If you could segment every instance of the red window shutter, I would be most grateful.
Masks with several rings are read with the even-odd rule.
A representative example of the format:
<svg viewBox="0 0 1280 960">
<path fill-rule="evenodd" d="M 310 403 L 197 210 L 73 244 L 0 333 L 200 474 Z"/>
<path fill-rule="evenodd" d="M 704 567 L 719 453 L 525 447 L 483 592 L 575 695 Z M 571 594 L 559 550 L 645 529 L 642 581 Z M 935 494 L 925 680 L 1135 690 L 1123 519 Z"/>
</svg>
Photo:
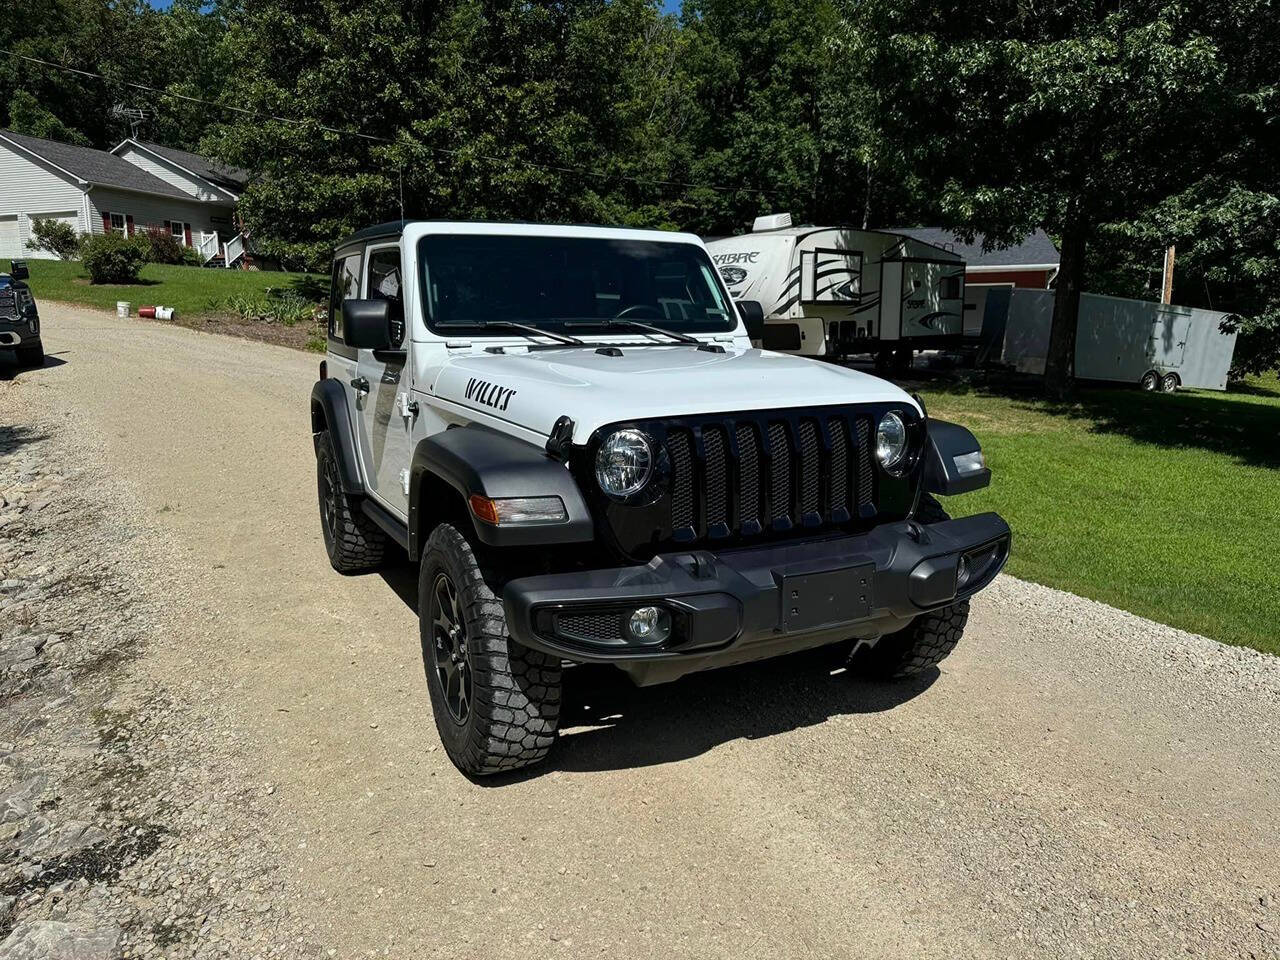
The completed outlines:
<svg viewBox="0 0 1280 960">
<path fill-rule="evenodd" d="M 127 236 L 132 237 L 134 234 L 134 219 L 132 215 L 126 215 L 126 232 Z"/>
<path fill-rule="evenodd" d="M 104 233 L 111 233 L 111 214 L 107 211 L 102 212 L 103 230 Z"/>
<path fill-rule="evenodd" d="M 163 222 L 165 230 L 171 232 L 172 222 L 173 221 L 165 219 Z"/>
<path fill-rule="evenodd" d="M 188 248 L 192 246 L 192 233 L 190 224 L 184 224 L 185 244 Z"/>
</svg>

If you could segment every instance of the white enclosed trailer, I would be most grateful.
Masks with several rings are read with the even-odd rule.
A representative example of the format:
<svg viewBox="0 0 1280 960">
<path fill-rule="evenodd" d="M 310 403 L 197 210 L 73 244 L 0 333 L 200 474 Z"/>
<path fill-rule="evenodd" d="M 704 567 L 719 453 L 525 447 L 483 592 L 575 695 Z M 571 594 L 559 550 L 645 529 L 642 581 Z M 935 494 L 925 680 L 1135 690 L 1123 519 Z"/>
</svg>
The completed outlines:
<svg viewBox="0 0 1280 960">
<path fill-rule="evenodd" d="M 789 213 L 757 218 L 751 233 L 709 242 L 707 247 L 734 300 L 759 302 L 766 317 L 763 347 L 811 356 L 832 356 L 957 345 L 964 335 L 964 260 L 952 252 L 900 234 L 836 227 L 792 226 Z"/>
<path fill-rule="evenodd" d="M 1078 316 L 1075 368 L 1077 378 L 1139 384 L 1147 389 L 1185 387 L 1224 390 L 1233 356 L 1237 333 L 1221 330 L 1229 313 L 1092 294 L 1082 294 Z M 1054 302 L 1054 291 L 1017 289 L 1010 292 L 1002 359 L 1023 373 L 1042 374 L 1046 364 Z"/>
</svg>

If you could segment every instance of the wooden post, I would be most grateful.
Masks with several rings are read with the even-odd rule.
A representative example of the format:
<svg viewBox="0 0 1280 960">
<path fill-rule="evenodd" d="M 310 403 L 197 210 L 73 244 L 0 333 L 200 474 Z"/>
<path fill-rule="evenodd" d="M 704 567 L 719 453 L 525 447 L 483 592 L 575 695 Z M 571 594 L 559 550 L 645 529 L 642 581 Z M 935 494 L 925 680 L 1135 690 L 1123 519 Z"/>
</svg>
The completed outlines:
<svg viewBox="0 0 1280 960">
<path fill-rule="evenodd" d="M 1161 302 L 1165 304 L 1172 304 L 1173 277 L 1175 257 L 1175 245 L 1169 245 L 1165 253 L 1163 273 Z"/>
</svg>

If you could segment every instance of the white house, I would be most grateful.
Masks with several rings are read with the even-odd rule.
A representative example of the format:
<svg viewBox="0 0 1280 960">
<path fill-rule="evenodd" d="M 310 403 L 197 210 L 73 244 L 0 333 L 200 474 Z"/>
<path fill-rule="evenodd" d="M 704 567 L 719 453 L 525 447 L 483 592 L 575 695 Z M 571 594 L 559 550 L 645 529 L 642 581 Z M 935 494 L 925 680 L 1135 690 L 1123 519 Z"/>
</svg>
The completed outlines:
<svg viewBox="0 0 1280 960">
<path fill-rule="evenodd" d="M 199 155 L 128 139 L 109 152 L 0 130 L 0 258 L 53 256 L 27 248 L 33 218 L 53 218 L 69 223 L 80 233 L 114 232 L 128 236 L 144 229 L 163 229 L 200 254 L 202 260 L 232 266 L 244 254 L 244 242 L 235 213 L 235 205 L 248 179 L 246 171 L 222 167 Z"/>
</svg>

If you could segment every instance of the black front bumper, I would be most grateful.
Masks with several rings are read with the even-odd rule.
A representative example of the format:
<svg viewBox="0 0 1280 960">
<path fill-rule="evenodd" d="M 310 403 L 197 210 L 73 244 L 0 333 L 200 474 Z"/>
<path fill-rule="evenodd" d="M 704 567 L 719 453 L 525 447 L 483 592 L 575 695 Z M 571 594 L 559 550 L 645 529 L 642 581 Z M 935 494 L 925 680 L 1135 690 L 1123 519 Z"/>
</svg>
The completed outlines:
<svg viewBox="0 0 1280 960">
<path fill-rule="evenodd" d="M 40 339 L 38 319 L 29 321 L 25 319 L 18 319 L 10 317 L 0 317 L 0 349 L 17 347 L 29 343 L 34 343 Z"/>
<path fill-rule="evenodd" d="M 575 662 L 613 662 L 631 672 L 638 682 L 659 682 L 691 671 L 767 657 L 850 638 L 872 639 L 901 628 L 920 613 L 969 597 L 990 583 L 1007 560 L 1010 538 L 1009 526 L 995 513 L 925 525 L 909 521 L 878 527 L 865 534 L 715 553 L 704 551 L 662 554 L 646 565 L 528 577 L 509 582 L 504 593 L 508 624 L 514 638 L 525 645 Z M 670 638 L 658 644 L 637 642 L 625 627 L 632 610 L 652 604 L 671 613 L 673 627 Z"/>
</svg>

